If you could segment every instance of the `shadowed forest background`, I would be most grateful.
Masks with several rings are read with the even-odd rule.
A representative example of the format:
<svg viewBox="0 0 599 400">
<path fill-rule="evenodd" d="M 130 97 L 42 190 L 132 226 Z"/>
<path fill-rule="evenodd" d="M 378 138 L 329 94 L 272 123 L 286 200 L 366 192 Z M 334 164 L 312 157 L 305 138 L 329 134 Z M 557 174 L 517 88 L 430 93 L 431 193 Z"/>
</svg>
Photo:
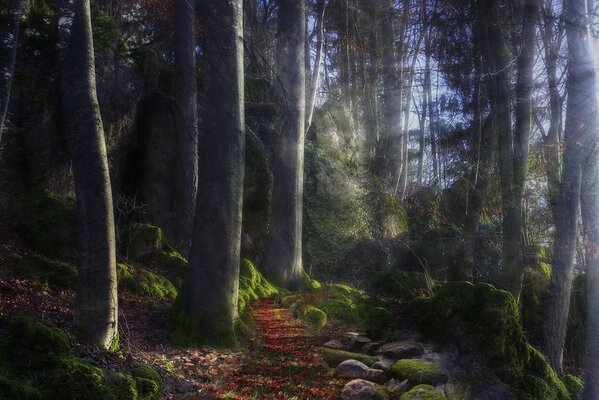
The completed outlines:
<svg viewBox="0 0 599 400">
<path fill-rule="evenodd" d="M 599 135 L 597 69 L 599 61 L 598 4 L 587 0 L 0 0 L 0 399 L 156 400 L 161 399 L 428 399 L 599 400 Z"/>
</svg>

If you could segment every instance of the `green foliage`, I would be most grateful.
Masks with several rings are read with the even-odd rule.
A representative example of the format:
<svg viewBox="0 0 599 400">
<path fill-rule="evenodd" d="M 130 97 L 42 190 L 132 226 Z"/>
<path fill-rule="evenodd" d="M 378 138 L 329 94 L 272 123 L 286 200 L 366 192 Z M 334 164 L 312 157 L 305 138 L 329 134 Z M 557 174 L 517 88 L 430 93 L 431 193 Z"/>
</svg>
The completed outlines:
<svg viewBox="0 0 599 400">
<path fill-rule="evenodd" d="M 553 394 L 548 399 L 566 400 L 570 398 L 562 383 L 543 356 L 528 343 L 520 325 L 517 305 L 510 293 L 496 289 L 488 284 L 473 285 L 466 282 L 449 282 L 436 288 L 433 298 L 426 300 L 416 300 L 413 306 L 414 319 L 419 323 L 422 334 L 446 344 L 459 342 L 464 351 L 480 352 L 489 366 L 502 380 L 516 390 L 522 398 L 529 396 L 535 396 L 540 392 Z"/>
<path fill-rule="evenodd" d="M 310 305 L 305 308 L 303 317 L 302 318 L 307 324 L 307 325 L 316 330 L 321 330 L 326 325 L 327 321 L 327 317 L 326 313 L 319 309 Z"/>
<path fill-rule="evenodd" d="M 582 398 L 582 394 L 584 389 L 584 381 L 580 378 L 576 376 L 567 374 L 562 379 L 563 382 L 571 396 L 573 400 L 579 400 Z"/>
<path fill-rule="evenodd" d="M 396 269 L 387 272 L 383 272 L 376 274 L 368 280 L 368 285 L 370 289 L 385 295 L 404 300 L 410 300 L 424 294 L 429 294 L 433 283 L 426 274 L 417 272 L 407 272 Z"/>
<path fill-rule="evenodd" d="M 351 323 L 359 323 L 361 319 L 359 306 L 367 300 L 367 296 L 361 291 L 344 284 L 334 284 L 327 290 L 325 298 L 315 304 L 318 308 L 325 312 L 328 317 Z"/>
<path fill-rule="evenodd" d="M 430 362 L 417 359 L 402 359 L 394 363 L 392 367 L 392 374 L 401 381 L 407 379 L 413 384 L 428 384 L 435 385 L 441 383 L 445 383 L 448 379 L 448 377 L 437 364 Z"/>
<path fill-rule="evenodd" d="M 368 310 L 362 323 L 366 327 L 368 331 L 374 333 L 376 337 L 381 333 L 395 326 L 396 322 L 395 318 L 391 312 L 387 309 L 383 307 L 373 307 Z"/>
<path fill-rule="evenodd" d="M 4 263 L 0 265 L 0 270 L 5 271 L 17 276 L 22 276 L 43 284 L 64 288 L 69 288 L 74 287 L 77 277 L 77 271 L 74 265 L 67 263 L 54 260 L 40 256 L 33 256 L 25 257 L 15 256 Z"/>
<path fill-rule="evenodd" d="M 444 395 L 438 391 L 437 391 L 435 387 L 424 384 L 416 386 L 405 393 L 401 395 L 400 400 L 441 400 L 446 399 Z"/>
<path fill-rule="evenodd" d="M 372 366 L 377 360 L 375 357 L 364 354 L 356 353 L 340 350 L 328 348 L 322 348 L 321 350 L 324 361 L 331 367 L 333 368 L 340 364 L 342 361 L 353 359 L 361 362 L 368 366 Z"/>
<path fill-rule="evenodd" d="M 19 232 L 21 236 L 31 248 L 39 252 L 55 258 L 66 259 L 74 259 L 76 251 L 76 221 L 75 200 L 61 197 L 49 191 L 44 191 L 29 195 L 10 207 L 8 213 L 17 220 Z"/>
</svg>

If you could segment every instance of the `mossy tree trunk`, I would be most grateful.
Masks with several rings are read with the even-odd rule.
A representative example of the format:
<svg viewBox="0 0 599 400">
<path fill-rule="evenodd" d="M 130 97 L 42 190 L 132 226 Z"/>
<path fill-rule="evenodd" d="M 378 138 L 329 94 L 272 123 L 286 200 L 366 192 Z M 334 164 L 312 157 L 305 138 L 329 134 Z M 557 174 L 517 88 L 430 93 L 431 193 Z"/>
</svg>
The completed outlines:
<svg viewBox="0 0 599 400">
<path fill-rule="evenodd" d="M 182 309 L 177 328 L 178 334 L 183 334 L 181 341 L 192 343 L 207 342 L 230 344 L 235 343 L 234 324 L 238 318 L 238 295 L 245 146 L 244 122 L 243 13 L 242 0 L 220 1 L 201 1 L 203 21 L 204 80 L 205 100 L 200 141 L 198 191 L 192 242 L 188 268 L 179 302 Z"/>
<path fill-rule="evenodd" d="M 266 246 L 265 265 L 265 273 L 278 284 L 288 287 L 296 287 L 303 272 L 302 251 L 303 179 L 305 127 L 305 70 L 304 66 L 305 14 L 305 0 L 279 0 L 277 36 L 278 36 L 277 53 L 277 74 L 280 87 L 281 128 L 275 139 L 273 159 L 273 182 L 270 227 Z"/>
<path fill-rule="evenodd" d="M 70 43 L 63 63 L 63 107 L 67 139 L 72 156 L 77 210 L 78 244 L 78 277 L 74 316 L 74 323 L 82 332 L 86 340 L 107 349 L 116 343 L 118 331 L 118 313 L 114 221 L 112 196 L 103 128 L 96 92 L 95 69 L 89 0 L 76 0 L 73 7 L 74 15 L 71 30 Z"/>
<path fill-rule="evenodd" d="M 197 189 L 198 156 L 197 115 L 197 106 L 195 38 L 195 2 L 187 0 L 174 0 L 175 16 L 175 121 L 180 168 L 180 179 L 177 183 L 178 223 L 176 245 L 187 258 L 189 254 L 189 248 L 191 241 Z"/>
<path fill-rule="evenodd" d="M 15 66 L 20 24 L 24 6 L 24 0 L 11 0 L 8 8 L 5 13 L 3 27 L 0 31 L 0 42 L 3 46 L 0 46 L 0 141 L 1 141 L 5 118 L 7 113 Z"/>
</svg>

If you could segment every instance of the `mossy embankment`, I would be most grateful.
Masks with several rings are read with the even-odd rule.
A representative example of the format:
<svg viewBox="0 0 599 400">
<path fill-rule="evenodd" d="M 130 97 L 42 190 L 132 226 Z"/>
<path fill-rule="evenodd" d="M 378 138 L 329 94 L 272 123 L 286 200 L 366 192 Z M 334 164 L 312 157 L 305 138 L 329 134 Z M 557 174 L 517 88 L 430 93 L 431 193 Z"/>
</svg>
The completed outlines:
<svg viewBox="0 0 599 400">
<path fill-rule="evenodd" d="M 0 397 L 20 400 L 157 400 L 162 398 L 163 379 L 156 371 L 146 364 L 135 361 L 122 361 L 115 355 L 106 354 L 103 358 L 90 359 L 90 353 L 78 345 L 63 331 L 49 323 L 30 317 L 14 317 L 8 324 L 8 336 L 0 340 Z"/>
</svg>

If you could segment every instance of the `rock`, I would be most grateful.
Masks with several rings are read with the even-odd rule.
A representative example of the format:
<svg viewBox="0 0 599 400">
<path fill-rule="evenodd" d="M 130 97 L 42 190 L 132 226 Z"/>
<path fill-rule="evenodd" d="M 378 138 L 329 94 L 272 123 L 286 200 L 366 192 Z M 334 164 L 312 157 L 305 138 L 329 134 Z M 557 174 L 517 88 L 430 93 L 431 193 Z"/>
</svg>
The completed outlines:
<svg viewBox="0 0 599 400">
<path fill-rule="evenodd" d="M 385 400 L 389 398 L 387 394 L 379 387 L 375 383 L 362 379 L 354 379 L 345 385 L 342 391 L 343 398 L 346 400 Z"/>
<path fill-rule="evenodd" d="M 346 332 L 345 334 L 345 338 L 349 344 L 350 349 L 354 350 L 358 350 L 361 348 L 365 345 L 372 342 L 371 338 L 366 337 L 359 333 L 355 332 Z"/>
<path fill-rule="evenodd" d="M 379 349 L 383 343 L 381 342 L 371 342 L 363 345 L 361 350 L 365 353 L 371 355 L 376 355 L 379 351 Z"/>
<path fill-rule="evenodd" d="M 322 345 L 324 346 L 322 347 L 340 350 L 344 350 L 347 348 L 346 347 L 341 341 L 337 340 L 331 340 Z"/>
<path fill-rule="evenodd" d="M 412 342 L 391 342 L 393 343 L 388 343 L 380 347 L 379 353 L 391 358 L 398 359 L 419 357 L 424 353 L 424 349 L 422 345 Z"/>
<path fill-rule="evenodd" d="M 384 384 L 387 390 L 390 394 L 392 398 L 398 398 L 409 389 L 410 385 L 409 381 L 407 380 L 400 382 L 396 379 L 391 379 Z"/>
<path fill-rule="evenodd" d="M 377 361 L 375 357 L 363 354 L 350 352 L 346 351 L 329 348 L 321 348 L 321 352 L 324 360 L 330 367 L 334 368 L 342 362 L 346 360 L 352 359 L 357 360 L 369 366 L 373 365 Z"/>
<path fill-rule="evenodd" d="M 385 372 L 379 369 L 370 368 L 362 362 L 355 360 L 346 360 L 341 363 L 336 367 L 335 374 L 340 377 L 344 378 L 355 379 L 365 379 L 370 381 L 382 383 L 385 379 Z"/>
<path fill-rule="evenodd" d="M 444 400 L 445 396 L 441 393 L 437 391 L 435 387 L 428 385 L 418 385 L 402 395 L 399 400 L 415 400 L 419 399 L 434 400 Z"/>
<path fill-rule="evenodd" d="M 407 379 L 412 384 L 417 385 L 421 384 L 436 385 L 446 383 L 449 377 L 438 364 L 422 360 L 408 359 L 404 359 L 396 362 L 392 367 L 392 372 L 395 377 L 401 380 Z"/>
<path fill-rule="evenodd" d="M 377 360 L 372 366 L 372 368 L 375 368 L 380 369 L 386 372 L 390 372 L 392 366 L 395 362 L 395 360 L 381 355 L 376 356 Z"/>
</svg>

